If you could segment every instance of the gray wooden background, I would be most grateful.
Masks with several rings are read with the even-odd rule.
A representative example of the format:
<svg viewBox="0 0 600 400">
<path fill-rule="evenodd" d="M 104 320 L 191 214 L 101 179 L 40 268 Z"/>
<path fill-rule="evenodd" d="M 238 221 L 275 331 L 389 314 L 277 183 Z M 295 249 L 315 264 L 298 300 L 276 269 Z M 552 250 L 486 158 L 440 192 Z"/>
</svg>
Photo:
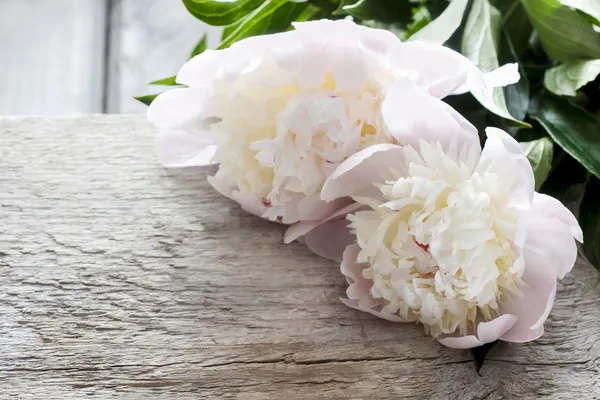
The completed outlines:
<svg viewBox="0 0 600 400">
<path fill-rule="evenodd" d="M 180 0 L 0 0 L 0 115 L 23 114 L 44 115 L 94 113 L 143 113 L 146 107 L 134 100 L 132 96 L 162 91 L 161 87 L 147 88 L 147 82 L 175 74 L 203 33 L 209 32 L 209 44 L 215 47 L 220 35 L 219 28 L 210 27 L 192 17 L 185 9 Z"/>
</svg>

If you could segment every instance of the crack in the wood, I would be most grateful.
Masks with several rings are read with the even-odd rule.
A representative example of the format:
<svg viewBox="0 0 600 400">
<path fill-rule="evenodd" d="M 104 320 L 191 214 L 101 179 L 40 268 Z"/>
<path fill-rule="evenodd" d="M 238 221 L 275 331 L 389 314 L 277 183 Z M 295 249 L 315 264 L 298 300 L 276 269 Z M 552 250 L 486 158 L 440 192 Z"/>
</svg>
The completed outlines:
<svg viewBox="0 0 600 400">
<path fill-rule="evenodd" d="M 84 254 L 93 255 L 104 254 L 107 252 L 104 250 L 93 250 L 95 251 L 84 250 L 81 246 L 68 244 L 58 241 L 54 235 L 47 231 L 45 231 L 46 235 L 56 244 L 62 247 L 67 249 L 79 251 L 80 253 Z"/>
</svg>

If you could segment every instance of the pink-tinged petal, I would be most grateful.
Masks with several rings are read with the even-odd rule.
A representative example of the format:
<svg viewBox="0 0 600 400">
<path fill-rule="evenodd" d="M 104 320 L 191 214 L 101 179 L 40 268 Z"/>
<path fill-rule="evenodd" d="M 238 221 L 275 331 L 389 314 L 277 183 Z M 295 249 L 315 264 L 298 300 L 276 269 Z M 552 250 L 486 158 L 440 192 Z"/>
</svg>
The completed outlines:
<svg viewBox="0 0 600 400">
<path fill-rule="evenodd" d="M 508 196 L 509 201 L 509 205 L 526 210 L 531 207 L 534 193 L 535 183 L 532 167 L 517 141 L 504 131 L 496 128 L 486 128 L 487 140 L 483 149 L 481 155 L 476 171 L 480 173 L 492 173 L 500 176 L 499 183 L 505 196 Z"/>
<path fill-rule="evenodd" d="M 403 170 L 403 151 L 401 146 L 390 144 L 377 144 L 369 147 L 351 156 L 341 163 L 326 181 L 321 192 L 321 198 L 327 201 L 331 201 L 338 198 L 353 196 L 378 198 L 382 195 L 379 190 L 375 185 L 383 182 L 388 179 L 392 179 L 391 169 Z"/>
<path fill-rule="evenodd" d="M 348 213 L 351 213 L 363 207 L 361 204 L 352 202 L 352 203 L 337 210 L 323 220 L 303 221 L 294 224 L 287 229 L 284 236 L 284 243 L 288 244 L 307 234 L 314 229 L 326 222 L 338 219 L 344 219 Z"/>
<path fill-rule="evenodd" d="M 202 166 L 212 164 L 211 160 L 216 150 L 216 146 L 213 141 L 208 132 L 199 130 L 194 133 L 189 131 L 177 130 L 169 130 L 167 131 L 160 131 L 157 139 L 156 148 L 157 155 L 160 163 L 166 167 L 179 167 Z"/>
<path fill-rule="evenodd" d="M 439 343 L 447 347 L 457 349 L 467 349 L 477 347 L 483 344 L 477 337 L 472 335 L 456 337 L 445 337 L 437 339 Z"/>
<path fill-rule="evenodd" d="M 252 194 L 243 194 L 231 187 L 225 184 L 215 176 L 206 178 L 214 189 L 224 196 L 238 203 L 244 211 L 256 216 L 263 217 L 267 209 L 264 205 L 260 197 Z"/>
<path fill-rule="evenodd" d="M 349 286 L 346 292 L 348 299 L 343 298 L 339 299 L 347 306 L 360 311 L 367 312 L 379 318 L 394 322 L 412 322 L 417 319 L 413 319 L 407 320 L 395 314 L 386 313 L 381 311 L 381 300 L 377 300 L 373 299 L 370 293 L 370 289 L 372 286 L 372 281 L 365 279 L 361 271 L 369 266 L 366 264 L 361 264 L 356 262 L 360 248 L 355 244 L 351 244 L 345 249 L 340 267 L 341 272 L 348 280 Z"/>
<path fill-rule="evenodd" d="M 320 256 L 337 262 L 341 261 L 344 249 L 355 241 L 355 236 L 351 234 L 350 230 L 348 227 L 349 221 L 343 219 L 326 222 L 320 225 L 306 234 L 305 233 L 304 240 L 305 244 L 311 251 Z"/>
<path fill-rule="evenodd" d="M 533 200 L 532 211 L 542 217 L 549 220 L 557 220 L 564 224 L 565 229 L 569 231 L 574 238 L 581 243 L 583 243 L 583 232 L 575 216 L 558 200 L 545 194 L 535 193 Z"/>
<path fill-rule="evenodd" d="M 533 209 L 523 217 L 526 231 L 526 236 L 523 248 L 523 256 L 526 266 L 530 264 L 541 265 L 561 279 L 573 268 L 577 259 L 577 244 L 573 238 L 574 234 L 581 238 L 580 233 L 575 230 L 569 216 L 570 212 L 566 208 L 560 211 L 561 203 L 557 204 L 547 198 L 539 198 L 537 195 L 534 199 Z M 551 208 L 542 208 L 547 205 Z M 561 214 L 555 214 L 558 210 Z"/>
<path fill-rule="evenodd" d="M 409 145 L 418 149 L 420 140 L 432 143 L 438 142 L 447 150 L 453 143 L 460 148 L 479 143 L 479 139 L 476 128 L 457 112 L 444 102 L 433 97 L 406 78 L 394 83 L 389 90 L 382 105 L 382 112 L 384 124 L 392 136 L 402 145 Z"/>
<path fill-rule="evenodd" d="M 504 335 L 514 326 L 518 319 L 516 315 L 504 314 L 488 322 L 482 322 L 477 325 L 477 336 L 470 335 L 454 337 L 450 336 L 437 338 L 439 342 L 447 347 L 459 349 L 464 349 L 476 347 L 496 341 Z"/>
<path fill-rule="evenodd" d="M 168 129 L 177 129 L 205 127 L 203 110 L 210 97 L 210 91 L 194 88 L 175 88 L 167 91 L 161 94 L 152 102 L 147 111 L 148 120 L 157 127 Z"/>
<path fill-rule="evenodd" d="M 176 77 L 176 82 L 191 87 L 208 88 L 212 86 L 216 74 L 222 60 L 223 51 L 219 51 L 207 49 L 202 53 L 196 56 L 183 65 Z"/>
<path fill-rule="evenodd" d="M 335 213 L 340 209 L 345 207 L 353 201 L 353 200 L 344 198 L 337 199 L 331 202 L 327 202 L 321 199 L 319 193 L 315 193 L 314 195 L 307 196 L 298 202 L 297 209 L 298 219 L 301 221 L 317 221 L 325 219 Z"/>
<path fill-rule="evenodd" d="M 477 324 L 477 335 L 479 339 L 483 344 L 492 342 L 500 338 L 514 326 L 518 319 L 517 316 L 509 314 L 504 314 L 490 321 Z"/>
<path fill-rule="evenodd" d="M 501 312 L 518 316 L 518 319 L 514 326 L 505 334 L 500 339 L 505 341 L 516 342 L 527 342 L 539 338 L 544 332 L 543 324 L 549 314 L 553 304 L 557 288 L 556 273 L 546 265 L 530 261 L 525 254 L 525 269 L 522 279 L 526 286 L 519 289 L 524 293 L 521 297 L 513 294 L 507 295 L 501 299 Z"/>
<path fill-rule="evenodd" d="M 440 99 L 452 94 L 459 88 L 465 85 L 469 82 L 478 80 L 484 82 L 483 74 L 477 69 L 473 63 L 461 54 L 443 46 L 416 41 L 402 43 L 399 49 L 390 55 L 394 65 L 400 66 L 410 76 L 412 71 L 417 71 L 419 78 L 417 82 L 418 86 L 436 98 Z"/>
</svg>

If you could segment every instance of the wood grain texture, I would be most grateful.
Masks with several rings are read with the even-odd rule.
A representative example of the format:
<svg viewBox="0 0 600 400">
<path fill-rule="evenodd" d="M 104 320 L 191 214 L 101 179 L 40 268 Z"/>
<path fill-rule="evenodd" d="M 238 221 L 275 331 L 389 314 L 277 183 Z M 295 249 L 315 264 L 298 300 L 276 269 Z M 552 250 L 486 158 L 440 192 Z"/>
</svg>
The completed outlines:
<svg viewBox="0 0 600 400">
<path fill-rule="evenodd" d="M 204 33 L 208 33 L 209 45 L 215 48 L 220 38 L 221 28 L 211 27 L 196 19 L 187 12 L 181 0 L 111 0 L 111 28 L 108 93 L 108 113 L 136 113 L 145 111 L 146 107 L 132 98 L 144 94 L 162 92 L 165 88 L 160 86 L 148 87 L 148 82 L 174 75 L 187 60 L 192 50 Z"/>
<path fill-rule="evenodd" d="M 281 245 L 282 228 L 242 213 L 236 205 L 218 195 L 206 184 L 207 169 L 166 170 L 156 165 L 153 153 L 153 131 L 141 117 L 89 116 L 78 118 L 3 118 L 0 126 L 0 397 L 26 399 L 79 399 L 87 397 L 137 399 L 314 399 L 318 398 L 391 399 L 600 399 L 600 289 L 593 287 L 597 273 L 582 261 L 562 283 L 543 338 L 529 344 L 502 344 L 491 350 L 479 376 L 469 352 L 447 349 L 425 336 L 419 326 L 390 323 L 344 307 L 338 299 L 346 289 L 337 265 L 315 257 L 300 245 Z"/>
<path fill-rule="evenodd" d="M 55 114 L 101 112 L 103 95 L 104 79 L 105 28 L 106 0 L 0 0 L 0 101 L 0 114 Z"/>
</svg>

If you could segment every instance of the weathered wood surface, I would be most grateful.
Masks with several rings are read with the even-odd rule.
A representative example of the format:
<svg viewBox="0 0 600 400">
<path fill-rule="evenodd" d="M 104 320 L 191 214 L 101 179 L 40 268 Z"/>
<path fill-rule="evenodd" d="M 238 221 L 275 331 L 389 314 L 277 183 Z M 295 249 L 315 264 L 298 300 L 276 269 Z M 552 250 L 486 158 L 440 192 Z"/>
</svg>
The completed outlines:
<svg viewBox="0 0 600 400">
<path fill-rule="evenodd" d="M 600 399 L 600 288 L 593 288 L 597 273 L 589 266 L 580 262 L 562 284 L 544 336 L 530 344 L 502 344 L 491 350 L 479 376 L 469 352 L 446 349 L 424 335 L 418 326 L 393 324 L 347 308 L 337 300 L 346 288 L 336 265 L 313 256 L 300 245 L 281 245 L 282 228 L 244 214 L 236 205 L 216 194 L 205 182 L 206 169 L 166 170 L 156 165 L 153 153 L 153 131 L 140 117 L 92 116 L 77 118 L 0 118 L 0 399 L 80 399 L 89 397 L 136 399 L 230 399 L 401 398 L 430 399 Z"/>
<path fill-rule="evenodd" d="M 192 50 L 205 32 L 208 36 L 208 42 L 211 47 L 216 47 L 220 38 L 221 28 L 208 26 L 189 14 L 180 0 L 111 0 L 110 55 L 108 61 L 109 70 L 107 90 L 108 94 L 107 113 L 128 113 L 145 112 L 146 107 L 132 97 L 144 94 L 162 92 L 164 87 L 149 87 L 146 83 L 176 74 L 181 67 L 187 60 Z"/>
<path fill-rule="evenodd" d="M 56 114 L 102 112 L 104 77 L 106 10 L 107 0 L 0 0 L 0 114 Z"/>
</svg>

